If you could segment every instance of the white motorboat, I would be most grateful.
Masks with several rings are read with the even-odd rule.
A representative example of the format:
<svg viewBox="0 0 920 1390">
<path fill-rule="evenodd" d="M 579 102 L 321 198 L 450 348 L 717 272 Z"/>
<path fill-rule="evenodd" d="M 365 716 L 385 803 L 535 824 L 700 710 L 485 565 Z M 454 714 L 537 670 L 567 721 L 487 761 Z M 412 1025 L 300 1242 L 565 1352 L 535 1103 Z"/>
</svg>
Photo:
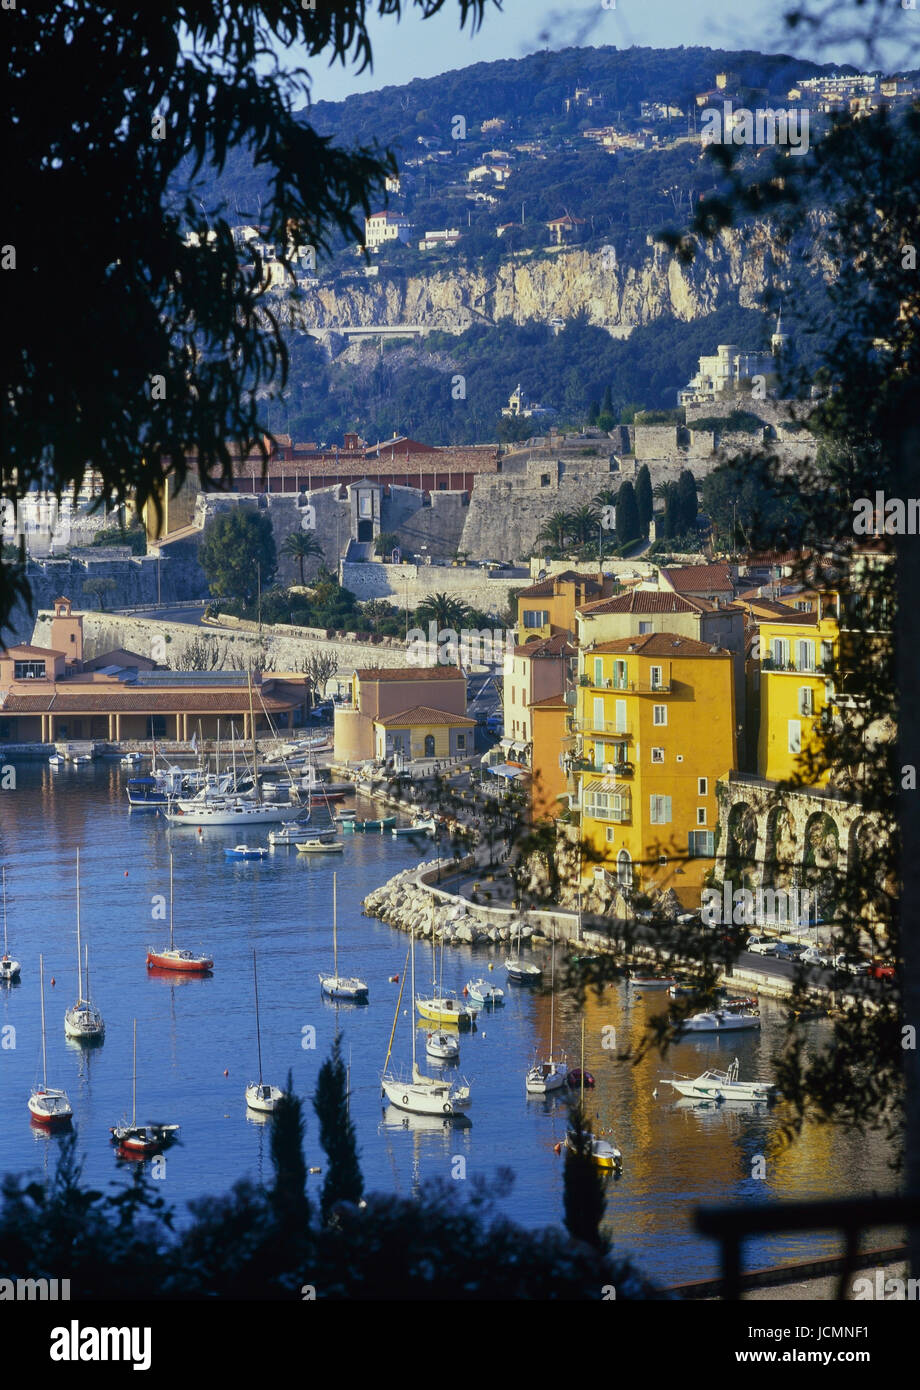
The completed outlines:
<svg viewBox="0 0 920 1390">
<path fill-rule="evenodd" d="M 354 809 L 341 809 L 334 812 L 333 820 L 338 823 L 341 824 L 347 821 L 355 821 L 357 813 Z"/>
<path fill-rule="evenodd" d="M 469 1085 L 445 1079 L 426 1076 L 419 1071 L 416 1059 L 416 1029 L 414 1017 L 411 1022 L 412 1063 L 410 1076 L 407 1080 L 388 1069 L 405 983 L 405 971 L 403 971 L 390 1040 L 381 1080 L 382 1093 L 394 1107 L 418 1115 L 439 1116 L 443 1119 L 462 1116 L 470 1109 L 472 1100 Z M 413 927 L 410 947 L 411 963 L 411 996 L 415 997 L 415 935 Z"/>
<path fill-rule="evenodd" d="M 460 1050 L 459 1036 L 441 1029 L 427 1032 L 426 1041 L 426 1054 L 436 1060 L 449 1061 L 458 1059 Z"/>
<path fill-rule="evenodd" d="M 727 1071 L 710 1069 L 693 1079 L 681 1077 L 663 1079 L 664 1084 L 671 1085 L 682 1097 L 704 1100 L 751 1102 L 755 1101 L 768 1102 L 775 1096 L 776 1088 L 773 1084 L 757 1081 L 743 1082 L 739 1080 L 740 1060 L 735 1057 Z"/>
<path fill-rule="evenodd" d="M 304 841 L 296 841 L 296 847 L 299 853 L 317 854 L 326 853 L 337 853 L 344 852 L 344 841 L 330 840 L 317 837 Z"/>
<path fill-rule="evenodd" d="M 8 950 L 7 931 L 6 869 L 3 865 L 2 870 L 2 899 L 3 921 L 3 953 L 0 959 L 0 982 L 9 983 L 19 978 L 21 967 L 20 962 L 11 957 Z"/>
<path fill-rule="evenodd" d="M 438 824 L 431 818 L 415 818 L 409 826 L 393 826 L 390 832 L 394 837 L 427 834 L 434 835 Z"/>
<path fill-rule="evenodd" d="M 270 831 L 268 837 L 270 846 L 279 846 L 295 844 L 299 840 L 303 839 L 309 814 L 301 821 L 288 821 L 283 823 L 279 829 Z"/>
<path fill-rule="evenodd" d="M 129 752 L 124 754 L 120 758 L 120 765 L 124 767 L 135 767 L 141 764 L 144 760 L 145 755 L 140 752 Z"/>
<path fill-rule="evenodd" d="M 746 1009 L 724 1009 L 720 1008 L 695 1014 L 682 1021 L 678 1026 L 678 1030 L 681 1034 L 691 1032 L 730 1032 L 756 1029 L 761 1026 L 760 1014 Z"/>
<path fill-rule="evenodd" d="M 500 1006 L 504 1001 L 504 992 L 500 987 L 489 984 L 485 979 L 481 978 L 466 983 L 466 992 L 470 999 L 484 1008 Z"/>
<path fill-rule="evenodd" d="M 262 1071 L 261 1044 L 256 952 L 253 948 L 253 968 L 259 1076 L 258 1082 L 250 1082 L 247 1086 L 245 1092 L 246 1103 L 249 1108 L 262 1113 L 273 1113 L 285 1094 L 280 1088 L 264 1083 Z"/>
<path fill-rule="evenodd" d="M 65 767 L 67 760 L 58 754 L 53 754 L 49 756 L 48 761 L 49 765 L 52 770 L 59 770 Z"/>
<path fill-rule="evenodd" d="M 319 977 L 322 992 L 331 998 L 353 1002 L 367 1003 L 368 999 L 368 987 L 365 982 L 355 977 L 341 977 L 338 972 L 337 945 L 337 875 L 333 873 L 333 952 L 334 960 L 332 973 L 320 973 Z"/>
<path fill-rule="evenodd" d="M 551 1006 L 549 1056 L 541 1062 L 535 1062 L 525 1076 L 525 1089 L 528 1095 L 544 1095 L 565 1085 L 568 1077 L 568 1068 L 564 1056 L 558 1059 L 555 1056 L 554 1041 L 554 1010 L 555 1002 L 554 981 L 555 937 L 552 945 L 551 968 Z"/>
<path fill-rule="evenodd" d="M 105 1034 L 105 1026 L 101 1013 L 92 1003 L 89 996 L 89 983 L 88 954 L 86 960 L 86 997 L 83 991 L 83 961 L 81 957 L 80 888 L 79 857 L 80 853 L 78 848 L 76 873 L 77 915 L 78 999 L 65 1013 L 64 1026 L 66 1035 L 81 1042 L 102 1042 Z"/>
<path fill-rule="evenodd" d="M 43 956 L 39 955 L 40 973 L 41 1024 L 42 1042 L 42 1086 L 32 1088 L 28 1104 L 32 1120 L 36 1123 L 49 1128 L 63 1127 L 72 1121 L 73 1113 L 72 1107 L 65 1091 L 58 1088 L 49 1088 L 47 1084 L 46 1043 L 43 974 Z"/>
</svg>

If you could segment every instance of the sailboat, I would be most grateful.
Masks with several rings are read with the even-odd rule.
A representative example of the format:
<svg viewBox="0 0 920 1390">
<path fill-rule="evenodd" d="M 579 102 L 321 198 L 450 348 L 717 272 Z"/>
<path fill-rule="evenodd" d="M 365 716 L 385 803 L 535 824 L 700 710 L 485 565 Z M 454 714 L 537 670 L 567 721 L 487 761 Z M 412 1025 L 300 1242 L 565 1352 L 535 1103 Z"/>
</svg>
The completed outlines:
<svg viewBox="0 0 920 1390">
<path fill-rule="evenodd" d="M 533 984 L 538 983 L 542 976 L 542 969 L 536 963 L 522 958 L 520 954 L 522 921 L 519 917 L 516 947 L 504 964 L 509 979 L 517 983 L 526 984 Z"/>
<path fill-rule="evenodd" d="M 10 957 L 8 949 L 7 930 L 6 869 L 3 865 L 2 872 L 2 899 L 3 921 L 3 954 L 0 958 L 0 981 L 11 982 L 19 978 L 21 967 L 20 962 Z"/>
<path fill-rule="evenodd" d="M 135 1017 L 133 1029 L 132 1108 L 132 1117 L 130 1125 L 123 1120 L 121 1124 L 110 1128 L 113 1142 L 121 1155 L 129 1157 L 146 1157 L 160 1152 L 172 1141 L 179 1130 L 179 1125 L 148 1122 L 138 1126 L 136 1119 L 136 1072 L 137 1050 L 137 1025 Z"/>
<path fill-rule="evenodd" d="M 76 885 L 77 901 L 77 947 L 78 969 L 78 997 L 76 1002 L 65 1014 L 64 1026 L 66 1036 L 84 1042 L 102 1042 L 105 1034 L 105 1026 L 101 1013 L 92 1003 L 89 998 L 88 975 L 88 953 L 87 957 L 87 986 L 85 998 L 83 990 L 83 962 L 81 958 L 80 889 L 79 849 L 77 855 Z"/>
<path fill-rule="evenodd" d="M 47 1084 L 45 1013 L 44 1007 L 43 958 L 40 954 L 39 961 L 40 969 L 41 1026 L 42 1034 L 42 1086 L 33 1088 L 28 1103 L 32 1119 L 37 1123 L 49 1128 L 62 1127 L 71 1122 L 73 1114 L 72 1107 L 65 1091 L 55 1088 L 49 1088 Z"/>
<path fill-rule="evenodd" d="M 564 1059 L 556 1059 L 554 1053 L 554 1018 L 555 1002 L 554 979 L 555 939 L 554 937 L 552 950 L 551 981 L 551 1018 L 549 1056 L 542 1062 L 535 1062 L 528 1072 L 525 1079 L 525 1089 L 528 1094 L 544 1095 L 563 1086 L 567 1080 L 568 1069 Z"/>
<path fill-rule="evenodd" d="M 452 1061 L 458 1059 L 460 1050 L 458 1034 L 441 1028 L 427 1032 L 426 1041 L 426 1054 L 435 1059 L 443 1061 Z M 438 995 L 436 966 L 437 956 L 435 950 L 434 936 L 432 938 L 433 995 Z M 440 945 L 441 968 L 441 981 L 443 985 L 443 938 Z"/>
<path fill-rule="evenodd" d="M 421 1018 L 439 1025 L 448 1024 L 463 1028 L 471 1028 L 478 1012 L 468 1007 L 454 991 L 443 991 L 443 983 L 441 989 L 437 991 L 433 990 L 430 997 L 419 996 L 415 998 L 415 1005 Z M 434 943 L 434 904 L 432 904 L 431 920 L 432 930 L 432 943 Z"/>
<path fill-rule="evenodd" d="M 203 954 L 195 954 L 187 950 L 176 948 L 174 944 L 173 877 L 173 856 L 170 852 L 169 909 L 169 946 L 161 950 L 147 949 L 146 964 L 148 969 L 158 969 L 176 972 L 205 974 L 213 969 L 213 959 Z"/>
<path fill-rule="evenodd" d="M 590 1133 L 590 1154 L 595 1166 L 605 1170 L 619 1172 L 622 1165 L 622 1156 L 620 1150 L 603 1137 L 596 1136 Z M 579 1075 L 580 1079 L 580 1109 L 584 1117 L 584 1089 L 586 1076 L 584 1056 L 585 1021 L 583 1016 L 581 1028 L 581 1062 Z M 571 1151 L 576 1152 L 576 1137 L 574 1131 L 567 1130 L 565 1145 Z"/>
<path fill-rule="evenodd" d="M 416 1026 L 413 1012 L 410 1027 L 412 1038 L 412 1066 L 410 1080 L 404 1080 L 388 1070 L 405 982 L 403 974 L 387 1053 L 382 1076 L 382 1093 L 393 1106 L 417 1115 L 438 1115 L 444 1118 L 462 1116 L 472 1105 L 469 1085 L 425 1076 L 419 1070 L 416 1058 Z M 411 997 L 415 999 L 415 934 L 413 925 L 410 949 L 411 959 Z"/>
<path fill-rule="evenodd" d="M 333 873 L 333 970 L 331 974 L 320 972 L 319 977 L 322 993 L 334 999 L 365 1003 L 368 1001 L 368 987 L 365 982 L 355 977 L 341 977 L 338 972 L 337 951 L 337 875 Z"/>
<path fill-rule="evenodd" d="M 282 1089 L 263 1083 L 257 973 L 256 952 L 253 948 L 253 967 L 259 1076 L 258 1082 L 250 1082 L 246 1088 L 245 1095 L 247 1106 L 256 1111 L 264 1113 L 272 1113 L 284 1096 Z"/>
</svg>

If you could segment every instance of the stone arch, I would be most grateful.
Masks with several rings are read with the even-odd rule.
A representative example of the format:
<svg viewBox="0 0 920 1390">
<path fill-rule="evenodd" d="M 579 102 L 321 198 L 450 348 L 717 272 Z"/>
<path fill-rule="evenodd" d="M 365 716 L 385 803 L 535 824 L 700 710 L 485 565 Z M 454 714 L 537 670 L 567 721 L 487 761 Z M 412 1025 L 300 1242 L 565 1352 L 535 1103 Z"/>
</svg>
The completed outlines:
<svg viewBox="0 0 920 1390">
<path fill-rule="evenodd" d="M 763 885 L 777 888 L 791 889 L 796 885 L 797 875 L 798 840 L 793 813 L 784 803 L 772 808 L 767 815 L 766 835 L 763 874 Z"/>
<path fill-rule="evenodd" d="M 813 811 L 805 821 L 802 863 L 802 886 L 816 895 L 819 913 L 826 919 L 834 915 L 840 891 L 840 878 L 838 866 L 840 861 L 840 832 L 836 821 L 827 811 Z"/>
<path fill-rule="evenodd" d="M 753 809 L 747 802 L 739 801 L 731 806 L 727 820 L 727 839 L 725 861 L 725 870 L 726 878 L 737 878 L 742 884 L 746 877 L 756 872 L 756 858 L 758 839 L 757 817 Z"/>
</svg>

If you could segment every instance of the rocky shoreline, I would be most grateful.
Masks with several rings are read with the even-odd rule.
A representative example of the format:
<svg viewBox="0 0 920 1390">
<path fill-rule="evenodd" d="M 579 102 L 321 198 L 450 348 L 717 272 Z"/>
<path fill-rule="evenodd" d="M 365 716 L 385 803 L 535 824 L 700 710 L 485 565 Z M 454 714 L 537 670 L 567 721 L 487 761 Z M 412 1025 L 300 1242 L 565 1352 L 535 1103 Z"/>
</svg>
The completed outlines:
<svg viewBox="0 0 920 1390">
<path fill-rule="evenodd" d="M 477 910 L 476 906 L 424 883 L 421 876 L 437 866 L 430 861 L 424 861 L 415 868 L 406 868 L 366 896 L 363 903 L 363 914 L 375 917 L 400 930 L 414 933 L 419 938 L 460 945 L 492 945 L 519 937 L 523 940 L 543 939 L 516 911 L 499 909 Z M 499 914 L 506 922 L 494 921 Z"/>
</svg>

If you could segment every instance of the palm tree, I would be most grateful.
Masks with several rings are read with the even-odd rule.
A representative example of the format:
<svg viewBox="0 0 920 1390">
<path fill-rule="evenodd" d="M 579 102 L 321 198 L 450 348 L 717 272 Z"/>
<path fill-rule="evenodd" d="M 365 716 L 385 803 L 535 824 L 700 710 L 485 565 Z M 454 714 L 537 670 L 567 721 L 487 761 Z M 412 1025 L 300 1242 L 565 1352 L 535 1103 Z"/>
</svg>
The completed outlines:
<svg viewBox="0 0 920 1390">
<path fill-rule="evenodd" d="M 553 547 L 560 549 L 564 548 L 566 540 L 571 532 L 571 517 L 565 512 L 555 512 L 545 522 L 539 534 L 538 539 Z"/>
<path fill-rule="evenodd" d="M 580 507 L 570 515 L 569 519 L 574 539 L 580 545 L 588 542 L 597 530 L 600 524 L 600 515 L 593 505 L 587 504 Z"/>
<path fill-rule="evenodd" d="M 301 586 L 305 584 L 304 563 L 307 558 L 314 556 L 322 558 L 323 554 L 322 548 L 314 535 L 310 533 L 301 531 L 294 531 L 287 537 L 281 548 L 283 554 L 299 562 Z"/>
<path fill-rule="evenodd" d="M 603 508 L 609 506 L 615 506 L 618 491 L 609 487 L 601 488 L 594 498 L 592 505 L 596 508 Z"/>
<path fill-rule="evenodd" d="M 425 624 L 433 621 L 439 631 L 448 629 L 459 630 L 467 621 L 471 610 L 463 601 L 442 592 L 430 594 L 419 604 L 415 611 L 415 621 L 420 624 Z"/>
</svg>

